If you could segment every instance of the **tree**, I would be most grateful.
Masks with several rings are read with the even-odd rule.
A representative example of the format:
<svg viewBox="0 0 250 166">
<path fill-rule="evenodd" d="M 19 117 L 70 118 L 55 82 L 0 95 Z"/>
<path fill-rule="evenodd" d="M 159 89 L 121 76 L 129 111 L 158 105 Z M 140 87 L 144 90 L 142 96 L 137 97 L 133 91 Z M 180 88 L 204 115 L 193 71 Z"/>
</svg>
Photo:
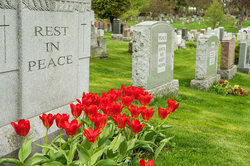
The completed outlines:
<svg viewBox="0 0 250 166">
<path fill-rule="evenodd" d="M 207 11 L 208 6 L 210 6 L 212 2 L 212 0 L 188 0 L 189 6 L 196 7 L 196 11 L 197 11 L 199 15 L 203 13 L 206 9 Z"/>
<path fill-rule="evenodd" d="M 110 19 L 111 24 L 113 24 L 113 20 L 114 18 L 118 18 L 127 11 L 128 11 L 131 6 L 132 2 L 132 0 L 111 0 L 92 0 L 92 11 L 93 9 L 95 13 L 99 18 L 106 19 Z"/>
<path fill-rule="evenodd" d="M 176 0 L 176 2 L 175 9 L 173 10 L 175 10 L 177 14 L 183 13 L 184 9 L 184 8 L 188 6 L 188 4 L 187 0 Z"/>
<path fill-rule="evenodd" d="M 234 13 L 238 14 L 238 23 L 237 21 L 238 26 L 238 30 L 240 30 L 242 26 L 242 24 L 244 20 L 248 15 L 250 10 L 250 5 L 249 0 L 229 0 L 226 2 L 226 6 L 230 9 L 231 14 Z"/>
<path fill-rule="evenodd" d="M 126 20 L 131 17 L 135 17 L 139 15 L 141 12 L 141 10 L 149 5 L 149 1 L 151 0 L 132 0 L 132 4 L 130 9 L 125 13 L 121 16 L 122 21 L 123 20 Z"/>
<path fill-rule="evenodd" d="M 213 2 L 211 6 L 207 9 L 205 17 L 206 20 L 212 27 L 214 29 L 217 23 L 221 23 L 225 18 L 225 17 L 221 3 L 220 4 L 217 0 L 213 0 Z"/>
</svg>

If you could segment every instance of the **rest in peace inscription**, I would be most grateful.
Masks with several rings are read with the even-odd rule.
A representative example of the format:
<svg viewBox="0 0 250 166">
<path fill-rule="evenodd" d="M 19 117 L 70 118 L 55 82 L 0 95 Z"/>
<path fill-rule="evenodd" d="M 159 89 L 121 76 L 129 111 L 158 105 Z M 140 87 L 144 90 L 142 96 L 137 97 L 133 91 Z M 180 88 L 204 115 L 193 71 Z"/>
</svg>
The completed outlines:
<svg viewBox="0 0 250 166">
<path fill-rule="evenodd" d="M 29 61 L 28 62 L 28 71 L 33 71 L 37 70 L 48 69 L 54 67 L 61 66 L 69 64 L 72 64 L 72 55 L 62 55 L 58 57 L 52 57 L 48 59 L 44 58 L 45 59 L 37 59 Z M 66 37 L 70 34 L 68 34 L 69 27 L 65 26 L 35 26 L 34 29 L 34 34 L 35 38 L 48 37 Z M 43 50 L 43 51 L 48 53 L 59 52 L 63 44 L 60 41 L 56 42 L 52 42 L 48 40 L 47 42 L 41 43 L 41 47 Z"/>
</svg>

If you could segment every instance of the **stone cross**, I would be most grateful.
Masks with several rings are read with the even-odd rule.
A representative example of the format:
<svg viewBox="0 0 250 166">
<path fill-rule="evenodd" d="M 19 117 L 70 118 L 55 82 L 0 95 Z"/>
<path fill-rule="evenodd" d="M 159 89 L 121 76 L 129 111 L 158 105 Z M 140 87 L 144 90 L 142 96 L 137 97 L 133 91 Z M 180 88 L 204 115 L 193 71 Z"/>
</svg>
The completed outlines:
<svg viewBox="0 0 250 166">
<path fill-rule="evenodd" d="M 6 64 L 6 27 L 10 26 L 11 25 L 6 25 L 5 20 L 5 14 L 3 17 L 3 25 L 0 25 L 0 28 L 3 28 L 3 32 L 4 36 L 3 34 L 4 49 L 4 60 Z"/>
</svg>

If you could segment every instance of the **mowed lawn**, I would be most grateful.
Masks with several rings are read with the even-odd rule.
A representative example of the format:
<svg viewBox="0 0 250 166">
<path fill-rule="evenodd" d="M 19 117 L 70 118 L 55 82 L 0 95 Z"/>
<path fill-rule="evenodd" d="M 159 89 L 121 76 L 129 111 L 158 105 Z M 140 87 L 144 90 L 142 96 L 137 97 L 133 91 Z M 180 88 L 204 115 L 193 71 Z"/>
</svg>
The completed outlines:
<svg viewBox="0 0 250 166">
<path fill-rule="evenodd" d="M 180 106 L 175 113 L 169 116 L 166 124 L 174 126 L 166 131 L 167 135 L 171 136 L 175 136 L 168 144 L 156 162 L 155 166 L 190 165 L 230 165 L 245 166 L 250 165 L 250 97 L 239 97 L 218 95 L 212 91 L 204 92 L 198 90 L 190 89 L 190 81 L 195 77 L 195 64 L 196 48 L 187 47 L 187 49 L 179 50 L 175 51 L 174 78 L 179 80 L 180 85 L 178 97 L 170 97 L 180 102 Z M 109 59 L 91 59 L 90 70 L 90 92 L 101 94 L 101 92 L 106 92 L 112 88 L 120 88 L 121 84 L 128 86 L 132 84 L 132 55 L 128 54 L 128 42 L 110 40 L 110 34 L 106 34 L 107 44 L 107 49 L 110 55 Z M 250 92 L 250 75 L 238 73 L 230 82 L 232 84 L 239 84 Z M 167 107 L 166 101 L 168 96 L 163 97 L 165 98 L 157 99 L 149 106 L 155 108 L 156 111 L 158 107 Z M 157 123 L 159 120 L 157 110 L 154 115 L 153 122 Z"/>
</svg>

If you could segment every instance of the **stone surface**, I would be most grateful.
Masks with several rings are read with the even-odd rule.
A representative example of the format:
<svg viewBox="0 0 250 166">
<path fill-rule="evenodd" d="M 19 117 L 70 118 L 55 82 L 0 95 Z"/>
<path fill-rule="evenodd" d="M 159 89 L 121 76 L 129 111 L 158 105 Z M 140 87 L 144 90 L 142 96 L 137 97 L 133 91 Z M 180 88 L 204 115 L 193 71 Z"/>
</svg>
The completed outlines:
<svg viewBox="0 0 250 166">
<path fill-rule="evenodd" d="M 244 68 L 238 67 L 237 70 L 238 72 L 247 73 L 245 74 L 250 74 L 250 68 Z"/>
<path fill-rule="evenodd" d="M 222 70 L 226 70 L 231 68 L 232 66 L 233 68 L 235 56 L 235 40 L 233 39 L 229 40 L 222 40 L 221 45 L 221 60 L 220 69 Z"/>
<path fill-rule="evenodd" d="M 118 41 L 122 40 L 123 37 L 122 34 L 111 34 L 111 40 L 120 40 Z"/>
<path fill-rule="evenodd" d="M 122 40 L 125 41 L 129 41 L 133 38 L 129 37 L 123 37 Z"/>
<path fill-rule="evenodd" d="M 119 19 L 114 19 L 113 22 L 113 34 L 121 34 L 121 20 Z"/>
<path fill-rule="evenodd" d="M 217 37 L 213 35 L 200 35 L 197 42 L 196 59 L 195 78 L 200 80 L 213 76 L 217 73 L 218 55 L 218 46 L 219 42 Z"/>
<path fill-rule="evenodd" d="M 129 51 L 128 51 L 131 55 L 133 52 L 133 41 L 130 41 L 129 44 Z"/>
<path fill-rule="evenodd" d="M 5 117 L 0 119 L 0 131 L 1 135 L 0 148 L 0 157 L 10 153 L 18 148 L 17 144 L 13 143 L 13 138 L 17 137 L 13 132 L 13 128 L 9 127 L 10 122 L 23 118 L 27 119 L 36 118 L 37 125 L 32 126 L 37 140 L 43 136 L 35 133 L 40 132 L 43 126 L 40 120 L 38 121 L 38 115 L 61 108 L 81 96 L 83 91 L 88 93 L 89 81 L 89 68 L 91 24 L 91 4 L 90 0 L 78 1 L 74 0 L 68 1 L 53 1 L 54 3 L 46 0 L 34 1 L 20 1 L 20 8 L 17 8 L 17 1 L 1 0 L 0 3 L 0 88 L 2 95 L 0 101 L 0 113 Z"/>
<path fill-rule="evenodd" d="M 230 80 L 231 79 L 236 75 L 237 71 L 237 66 L 236 65 L 232 66 L 230 69 L 222 70 L 222 69 L 218 71 L 218 74 L 220 74 L 221 78 L 226 80 Z"/>
<path fill-rule="evenodd" d="M 219 27 L 219 40 L 222 41 L 223 40 L 224 32 L 224 27 Z"/>
<path fill-rule="evenodd" d="M 215 82 L 219 80 L 220 79 L 220 75 L 216 75 L 214 76 L 200 80 L 195 79 L 191 80 L 190 88 L 191 86 L 191 88 L 200 90 L 204 91 L 208 91 L 213 84 Z"/>
<path fill-rule="evenodd" d="M 124 37 L 130 37 L 131 30 L 129 28 L 125 28 L 124 31 L 123 35 L 124 33 Z"/>
<path fill-rule="evenodd" d="M 187 28 L 183 28 L 182 31 L 182 39 L 187 40 L 188 40 L 188 32 Z"/>
<path fill-rule="evenodd" d="M 174 30 L 171 25 L 164 22 L 151 21 L 147 21 L 139 24 L 135 27 L 133 33 L 134 36 L 133 43 L 132 72 L 132 84 L 137 87 L 141 87 L 146 90 L 155 89 L 168 83 L 169 82 L 173 81 L 173 73 L 174 43 Z"/>
</svg>

